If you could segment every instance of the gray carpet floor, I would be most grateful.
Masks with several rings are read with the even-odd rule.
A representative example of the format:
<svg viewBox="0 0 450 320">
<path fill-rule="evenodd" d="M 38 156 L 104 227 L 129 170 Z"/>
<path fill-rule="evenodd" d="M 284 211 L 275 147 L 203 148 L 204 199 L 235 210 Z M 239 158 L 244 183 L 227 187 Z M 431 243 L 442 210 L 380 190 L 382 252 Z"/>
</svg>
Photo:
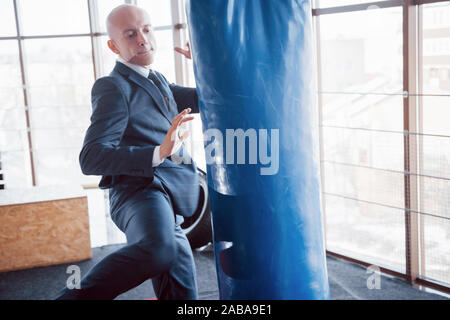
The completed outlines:
<svg viewBox="0 0 450 320">
<path fill-rule="evenodd" d="M 380 279 L 380 289 L 367 289 L 367 278 L 371 275 L 366 273 L 365 267 L 329 256 L 327 256 L 327 264 L 331 299 L 336 300 L 437 300 L 448 299 L 448 297 L 428 292 L 414 288 L 402 279 L 382 275 Z M 93 259 L 79 262 L 0 273 L 0 300 L 43 300 L 52 299 L 65 285 L 69 275 L 66 271 L 69 265 L 78 265 L 83 275 L 105 256 L 124 245 L 110 245 L 93 249 Z M 210 246 L 201 251 L 194 251 L 197 272 L 199 299 L 204 300 L 215 300 L 219 298 L 213 250 Z M 116 300 L 143 300 L 155 297 L 151 281 L 150 279 L 137 287 L 119 296 Z"/>
</svg>

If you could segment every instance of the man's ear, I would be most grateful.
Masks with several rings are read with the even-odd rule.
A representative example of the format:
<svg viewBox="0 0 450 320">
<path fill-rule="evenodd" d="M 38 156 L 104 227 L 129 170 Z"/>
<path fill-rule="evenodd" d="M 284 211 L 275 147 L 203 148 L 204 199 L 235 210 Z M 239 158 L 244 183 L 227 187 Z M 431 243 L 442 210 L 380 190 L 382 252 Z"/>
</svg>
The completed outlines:
<svg viewBox="0 0 450 320">
<path fill-rule="evenodd" d="M 113 40 L 109 40 L 108 39 L 107 44 L 111 51 L 112 51 L 117 54 L 121 54 L 120 53 Z"/>
</svg>

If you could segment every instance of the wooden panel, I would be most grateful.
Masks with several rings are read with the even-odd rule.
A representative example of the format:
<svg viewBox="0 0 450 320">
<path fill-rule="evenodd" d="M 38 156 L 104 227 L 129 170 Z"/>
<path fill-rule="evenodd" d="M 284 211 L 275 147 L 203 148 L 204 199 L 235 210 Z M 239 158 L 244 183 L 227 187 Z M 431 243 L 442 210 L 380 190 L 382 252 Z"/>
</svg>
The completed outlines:
<svg viewBox="0 0 450 320">
<path fill-rule="evenodd" d="M 76 198 L 30 203 L 0 206 L 0 271 L 7 271 L 79 261 L 92 258 L 92 251 L 90 245 L 89 220 L 88 212 L 87 197 Z"/>
</svg>

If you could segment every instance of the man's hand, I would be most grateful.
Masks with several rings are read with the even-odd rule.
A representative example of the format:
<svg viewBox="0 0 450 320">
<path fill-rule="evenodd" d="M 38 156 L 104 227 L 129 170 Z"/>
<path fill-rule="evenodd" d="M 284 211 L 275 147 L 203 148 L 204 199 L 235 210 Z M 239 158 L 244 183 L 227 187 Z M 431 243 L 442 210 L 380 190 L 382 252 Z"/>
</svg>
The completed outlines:
<svg viewBox="0 0 450 320">
<path fill-rule="evenodd" d="M 183 55 L 188 59 L 191 59 L 191 53 L 190 46 L 189 42 L 186 43 L 187 49 L 188 50 L 185 50 L 180 47 L 174 47 L 174 50 L 179 53 Z"/>
<path fill-rule="evenodd" d="M 161 160 L 168 157 L 177 152 L 180 147 L 182 143 L 189 135 L 189 131 L 183 132 L 182 136 L 178 136 L 180 126 L 185 123 L 195 118 L 192 116 L 186 117 L 187 114 L 191 112 L 191 108 L 186 108 L 173 119 L 172 124 L 168 131 L 164 140 L 160 147 L 160 156 Z"/>
</svg>

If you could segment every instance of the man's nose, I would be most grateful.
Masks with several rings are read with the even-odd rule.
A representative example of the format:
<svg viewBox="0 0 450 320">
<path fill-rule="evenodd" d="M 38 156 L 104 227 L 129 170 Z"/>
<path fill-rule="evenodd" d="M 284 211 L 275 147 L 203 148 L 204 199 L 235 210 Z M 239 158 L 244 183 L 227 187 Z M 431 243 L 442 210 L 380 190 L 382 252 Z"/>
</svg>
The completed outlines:
<svg viewBox="0 0 450 320">
<path fill-rule="evenodd" d="M 139 30 L 137 38 L 139 46 L 143 46 L 141 47 L 148 45 L 148 41 L 144 34 L 140 31 Z"/>
</svg>

